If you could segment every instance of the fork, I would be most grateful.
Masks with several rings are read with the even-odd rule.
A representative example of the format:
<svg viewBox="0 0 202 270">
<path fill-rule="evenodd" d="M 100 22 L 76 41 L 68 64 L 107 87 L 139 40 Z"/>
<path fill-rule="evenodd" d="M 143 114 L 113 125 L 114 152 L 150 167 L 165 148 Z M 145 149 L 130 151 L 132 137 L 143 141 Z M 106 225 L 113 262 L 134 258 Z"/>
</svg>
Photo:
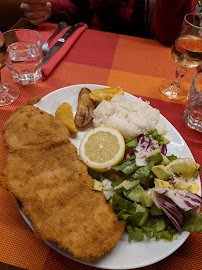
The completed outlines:
<svg viewBox="0 0 202 270">
<path fill-rule="evenodd" d="M 57 29 L 56 30 L 53 34 L 46 42 L 42 47 L 42 51 L 43 55 L 46 55 L 48 53 L 49 49 L 49 43 L 51 39 L 55 36 L 67 26 L 67 23 L 65 22 L 60 22 L 58 25 Z"/>
</svg>

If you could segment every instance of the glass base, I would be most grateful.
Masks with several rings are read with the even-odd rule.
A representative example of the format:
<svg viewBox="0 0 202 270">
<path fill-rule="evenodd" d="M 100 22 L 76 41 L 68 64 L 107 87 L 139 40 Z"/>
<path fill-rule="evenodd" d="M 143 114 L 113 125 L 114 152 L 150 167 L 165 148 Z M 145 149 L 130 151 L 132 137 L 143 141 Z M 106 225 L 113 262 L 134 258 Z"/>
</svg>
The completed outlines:
<svg viewBox="0 0 202 270">
<path fill-rule="evenodd" d="M 165 96 L 170 99 L 176 100 L 180 100 L 185 99 L 189 91 L 189 87 L 182 83 L 181 82 L 180 88 L 172 84 L 173 81 L 169 80 L 164 80 L 160 83 L 159 87 L 159 91 Z"/>
<path fill-rule="evenodd" d="M 193 129 L 197 131 L 202 132 L 202 119 L 201 117 L 197 117 L 197 119 L 194 118 L 191 112 L 187 107 L 184 112 L 183 119 L 189 128 Z"/>
<path fill-rule="evenodd" d="M 5 89 L 3 90 L 0 89 L 0 106 L 4 106 L 8 105 L 12 103 L 18 98 L 20 94 L 20 90 L 16 86 L 9 83 L 4 83 L 2 84 Z"/>
</svg>

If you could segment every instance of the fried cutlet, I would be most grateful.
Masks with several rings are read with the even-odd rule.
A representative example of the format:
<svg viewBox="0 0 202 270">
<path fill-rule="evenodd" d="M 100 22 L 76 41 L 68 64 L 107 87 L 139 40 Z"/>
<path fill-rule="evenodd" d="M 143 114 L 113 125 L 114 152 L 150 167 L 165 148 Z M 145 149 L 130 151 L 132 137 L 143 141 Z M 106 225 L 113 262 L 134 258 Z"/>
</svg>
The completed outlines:
<svg viewBox="0 0 202 270">
<path fill-rule="evenodd" d="M 88 174 L 86 165 L 81 162 L 77 154 L 77 150 L 71 143 L 69 139 L 69 132 L 64 124 L 51 115 L 33 106 L 26 106 L 18 109 L 7 121 L 4 125 L 3 130 L 5 143 L 9 150 L 7 158 L 7 164 L 3 172 L 0 176 L 0 185 L 13 193 L 22 203 L 24 212 L 33 224 L 36 236 L 44 240 L 54 241 L 60 247 L 71 253 L 75 257 L 85 261 L 97 259 L 112 248 L 116 244 L 125 228 L 125 221 L 119 221 L 109 205 L 106 202 L 102 193 L 93 190 L 93 180 Z"/>
</svg>

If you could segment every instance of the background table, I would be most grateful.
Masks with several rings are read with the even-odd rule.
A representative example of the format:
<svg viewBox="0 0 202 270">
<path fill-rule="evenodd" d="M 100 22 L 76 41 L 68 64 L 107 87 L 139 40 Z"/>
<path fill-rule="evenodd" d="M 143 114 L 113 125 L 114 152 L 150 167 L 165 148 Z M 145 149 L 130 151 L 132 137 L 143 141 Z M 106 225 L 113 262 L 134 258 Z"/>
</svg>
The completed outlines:
<svg viewBox="0 0 202 270">
<path fill-rule="evenodd" d="M 31 85 L 21 85 L 13 81 L 6 66 L 2 71 L 2 82 L 10 82 L 16 85 L 20 88 L 21 94 L 17 101 L 10 105 L 5 107 L 0 107 L 0 127 L 15 109 L 26 104 L 29 99 L 37 95 L 44 96 L 57 89 L 70 85 L 88 83 L 105 85 L 113 87 L 120 86 L 127 92 L 141 97 L 145 100 L 149 100 L 152 106 L 158 108 L 161 112 L 175 127 L 179 131 L 191 150 L 197 163 L 202 164 L 201 141 L 201 134 L 188 128 L 182 119 L 185 104 L 185 100 L 181 101 L 175 101 L 169 100 L 158 91 L 158 85 L 163 78 L 174 78 L 176 66 L 171 57 L 170 48 L 163 45 L 156 41 L 92 30 L 86 30 L 76 43 L 68 53 L 45 81 L 40 80 Z M 44 270 L 48 269 L 59 270 L 67 269 L 90 270 L 94 268 L 75 262 L 57 253 L 40 240 L 36 238 L 21 216 L 16 206 L 12 195 L 0 187 L 0 262 L 9 264 L 27 269 L 40 270 Z M 192 233 L 184 244 L 175 252 L 167 258 L 153 265 L 141 268 L 145 270 L 160 269 L 201 269 L 202 257 L 202 233 Z M 44 41 L 49 37 L 56 27 L 55 25 L 46 23 L 39 29 Z M 0 172 L 5 164 L 5 152 L 1 144 L 0 150 Z M 193 76 L 196 74 L 196 69 L 191 69 L 188 73 L 185 79 L 189 86 Z M 0 139 L 2 145 L 2 134 L 0 134 Z"/>
</svg>

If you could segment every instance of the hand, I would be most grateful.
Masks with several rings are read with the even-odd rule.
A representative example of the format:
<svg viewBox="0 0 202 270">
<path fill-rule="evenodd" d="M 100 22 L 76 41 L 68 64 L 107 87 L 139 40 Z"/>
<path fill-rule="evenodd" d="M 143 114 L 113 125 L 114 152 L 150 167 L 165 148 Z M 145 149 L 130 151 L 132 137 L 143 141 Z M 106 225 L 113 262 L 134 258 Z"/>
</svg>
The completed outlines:
<svg viewBox="0 0 202 270">
<path fill-rule="evenodd" d="M 51 3 L 47 0 L 22 0 L 21 6 L 20 7 L 24 12 L 25 15 L 30 22 L 35 25 L 38 25 L 43 22 L 50 18 L 51 14 Z"/>
</svg>

